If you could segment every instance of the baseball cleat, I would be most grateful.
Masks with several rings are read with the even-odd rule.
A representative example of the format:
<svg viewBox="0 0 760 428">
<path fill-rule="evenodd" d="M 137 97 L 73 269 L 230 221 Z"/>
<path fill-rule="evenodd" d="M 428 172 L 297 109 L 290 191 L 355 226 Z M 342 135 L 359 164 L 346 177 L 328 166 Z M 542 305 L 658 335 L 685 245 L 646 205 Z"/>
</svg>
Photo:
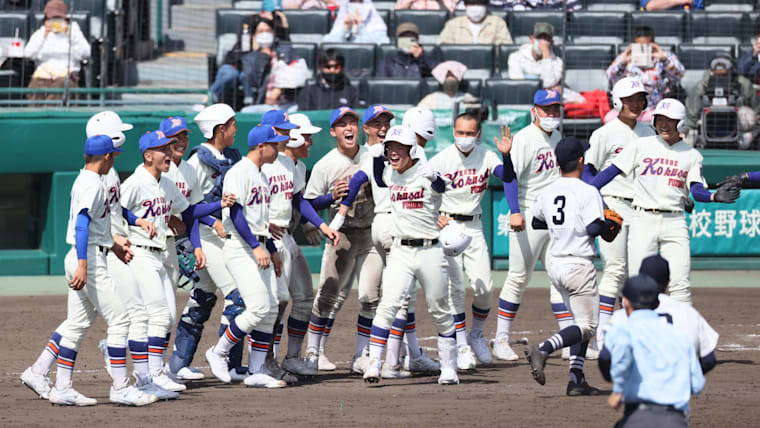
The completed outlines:
<svg viewBox="0 0 760 428">
<path fill-rule="evenodd" d="M 271 358 L 267 358 L 262 368 L 262 373 L 266 374 L 275 379 L 283 380 L 289 385 L 298 384 L 298 378 L 284 370 L 275 359 Z"/>
<path fill-rule="evenodd" d="M 459 381 L 457 373 L 453 368 L 443 368 L 438 379 L 438 383 L 442 385 L 450 385 L 459 384 Z"/>
<path fill-rule="evenodd" d="M 460 370 L 472 370 L 476 368 L 476 362 L 474 353 L 469 345 L 457 345 L 457 368 Z"/>
<path fill-rule="evenodd" d="M 313 351 L 307 351 L 306 357 L 304 358 L 304 362 L 305 370 L 313 375 L 317 375 L 319 370 L 319 358 L 318 354 Z"/>
<path fill-rule="evenodd" d="M 493 361 L 493 357 L 488 347 L 485 339 L 483 335 L 482 331 L 475 331 L 468 334 L 467 339 L 468 343 L 474 352 L 477 358 L 477 360 L 484 364 L 491 364 Z"/>
<path fill-rule="evenodd" d="M 247 367 L 238 367 L 234 368 L 231 368 L 229 371 L 230 378 L 232 382 L 243 382 L 249 375 Z"/>
<path fill-rule="evenodd" d="M 67 387 L 61 390 L 56 387 L 50 389 L 49 400 L 52 404 L 66 406 L 92 406 L 97 404 L 97 400 L 85 396 L 78 392 L 69 384 Z"/>
<path fill-rule="evenodd" d="M 129 406 L 142 406 L 156 402 L 159 398 L 155 395 L 146 393 L 133 386 L 125 384 L 121 389 L 115 389 L 112 385 L 109 394 L 109 399 L 112 403 Z"/>
<path fill-rule="evenodd" d="M 176 379 L 183 381 L 200 380 L 204 379 L 205 376 L 199 369 L 195 368 L 185 367 L 181 367 L 175 375 Z"/>
<path fill-rule="evenodd" d="M 595 349 L 589 348 L 586 350 L 585 360 L 598 360 L 599 356 L 599 351 Z"/>
<path fill-rule="evenodd" d="M 571 396 L 582 396 L 597 395 L 601 395 L 601 390 L 598 389 L 591 386 L 585 381 L 581 383 L 569 382 L 566 391 L 566 395 Z"/>
<path fill-rule="evenodd" d="M 205 356 L 206 359 L 209 364 L 212 374 L 223 383 L 231 383 L 232 380 L 229 372 L 228 363 L 228 359 L 226 355 L 223 356 L 216 353 L 213 346 L 206 351 Z"/>
<path fill-rule="evenodd" d="M 544 385 L 545 383 L 545 375 L 544 371 L 545 361 L 546 358 L 541 351 L 537 345 L 531 345 L 529 349 L 525 351 L 525 355 L 531 367 L 531 372 L 534 378 L 539 384 Z"/>
<path fill-rule="evenodd" d="M 301 376 L 311 376 L 316 375 L 318 370 L 313 371 L 307 367 L 305 359 L 303 359 L 298 356 L 294 356 L 290 357 L 286 356 L 283 360 L 281 364 L 282 369 L 288 372 Z"/>
<path fill-rule="evenodd" d="M 561 358 L 564 360 L 569 360 L 570 356 L 570 349 L 569 347 L 565 347 L 564 349 L 563 347 L 561 354 Z"/>
<path fill-rule="evenodd" d="M 249 387 L 262 388 L 283 388 L 288 384 L 283 380 L 276 379 L 266 374 L 262 373 L 256 373 L 248 376 L 243 381 L 245 385 Z"/>
<path fill-rule="evenodd" d="M 101 339 L 98 345 L 98 348 L 102 354 L 104 358 L 105 364 L 105 368 L 110 377 L 111 375 L 110 358 L 108 353 L 107 340 L 105 339 Z"/>
<path fill-rule="evenodd" d="M 458 360 L 462 350 L 471 352 L 468 346 L 461 348 L 457 346 L 454 338 L 446 338 L 438 336 L 438 350 L 440 361 L 440 365 L 441 371 L 437 382 L 442 385 L 449 385 L 458 384 L 459 380 L 457 374 L 457 370 Z M 473 363 L 475 357 L 471 355 Z"/>
<path fill-rule="evenodd" d="M 40 399 L 48 399 L 51 388 L 51 383 L 48 377 L 34 372 L 32 367 L 29 367 L 21 374 L 20 379 L 22 383 L 37 394 Z"/>
<path fill-rule="evenodd" d="M 519 356 L 513 351 L 510 345 L 508 336 L 502 336 L 495 339 L 492 345 L 493 349 L 493 357 L 494 357 L 500 360 L 511 361 L 515 361 L 519 360 Z"/>
<path fill-rule="evenodd" d="M 156 396 L 158 400 L 162 401 L 176 399 L 180 396 L 178 392 L 169 391 L 155 384 L 152 380 L 150 376 L 135 373 L 136 383 L 136 388 L 144 393 Z"/>
<path fill-rule="evenodd" d="M 319 353 L 318 360 L 318 371 L 333 371 L 337 368 L 335 364 L 331 362 L 323 351 Z"/>
<path fill-rule="evenodd" d="M 382 365 L 381 376 L 384 379 L 402 379 L 406 378 L 411 377 L 412 373 L 409 371 L 402 368 L 401 365 L 390 366 L 389 364 L 385 363 Z"/>
<path fill-rule="evenodd" d="M 420 356 L 416 358 L 411 358 L 408 354 L 406 357 L 408 360 L 408 364 L 407 366 L 409 370 L 414 373 L 423 373 L 436 372 L 440 370 L 440 364 L 427 356 L 420 347 Z"/>
<path fill-rule="evenodd" d="M 349 369 L 351 373 L 363 375 L 366 370 L 369 359 L 369 352 L 368 348 L 363 348 L 361 356 L 354 355 Z"/>
<path fill-rule="evenodd" d="M 184 392 L 187 388 L 184 384 L 178 383 L 170 379 L 167 375 L 163 373 L 159 373 L 151 376 L 152 382 L 156 385 L 168 391 L 175 392 Z"/>
<path fill-rule="evenodd" d="M 363 378 L 366 383 L 373 384 L 379 383 L 381 378 L 380 372 L 381 370 L 381 360 L 374 358 L 368 360 L 367 366 L 363 374 Z"/>
</svg>

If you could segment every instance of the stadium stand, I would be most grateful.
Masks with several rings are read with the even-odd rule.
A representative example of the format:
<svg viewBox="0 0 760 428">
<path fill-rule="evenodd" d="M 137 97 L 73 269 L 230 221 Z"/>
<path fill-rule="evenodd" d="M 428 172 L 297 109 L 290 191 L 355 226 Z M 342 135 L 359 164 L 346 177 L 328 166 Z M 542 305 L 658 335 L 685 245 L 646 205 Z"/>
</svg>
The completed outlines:
<svg viewBox="0 0 760 428">
<path fill-rule="evenodd" d="M 533 102 L 533 95 L 541 86 L 540 81 L 536 80 L 520 80 L 498 79 L 490 79 L 485 81 L 485 96 L 491 103 L 493 107 L 530 108 Z"/>
<path fill-rule="evenodd" d="M 534 26 L 536 22 L 547 22 L 554 26 L 554 39 L 555 45 L 561 44 L 564 38 L 565 24 L 565 16 L 563 12 L 526 11 L 528 12 L 513 12 L 508 15 L 507 20 L 508 27 L 510 31 L 515 44 L 521 44 L 529 41 L 529 36 L 533 35 Z"/>
<path fill-rule="evenodd" d="M 574 43 L 602 43 L 619 44 L 625 42 L 627 35 L 631 33 L 629 17 L 631 15 L 612 11 L 606 12 L 598 12 L 592 11 L 588 12 L 578 11 L 568 15 L 568 34 L 569 42 Z"/>
<path fill-rule="evenodd" d="M 491 45 L 471 45 L 460 44 L 456 45 L 439 45 L 440 61 L 456 60 L 464 64 L 468 67 L 465 77 L 469 79 L 476 78 L 482 79 L 491 77 L 494 71 L 495 48 Z"/>
<path fill-rule="evenodd" d="M 421 84 L 420 80 L 414 79 L 370 79 L 366 81 L 366 99 L 371 100 L 370 104 L 382 104 L 394 108 L 408 108 L 417 104 L 421 98 Z"/>
<path fill-rule="evenodd" d="M 389 36 L 394 38 L 396 34 L 396 27 L 402 23 L 407 22 L 412 22 L 417 26 L 420 32 L 419 40 L 422 44 L 431 43 L 436 43 L 439 35 L 445 23 L 448 19 L 449 15 L 447 10 L 434 10 L 430 11 L 424 10 L 395 10 L 393 13 L 393 27 L 389 26 Z"/>
<path fill-rule="evenodd" d="M 606 69 L 614 58 L 614 45 L 596 44 L 583 45 L 577 44 L 564 46 L 564 53 L 565 75 L 564 81 L 566 86 L 577 91 L 609 90 L 606 73 Z"/>
<path fill-rule="evenodd" d="M 628 41 L 632 41 L 632 33 L 637 27 L 644 26 L 650 27 L 654 30 L 656 43 L 661 44 L 678 44 L 687 40 L 688 28 L 688 14 L 680 11 L 669 11 L 659 12 L 634 12 L 630 14 L 631 23 Z"/>
</svg>

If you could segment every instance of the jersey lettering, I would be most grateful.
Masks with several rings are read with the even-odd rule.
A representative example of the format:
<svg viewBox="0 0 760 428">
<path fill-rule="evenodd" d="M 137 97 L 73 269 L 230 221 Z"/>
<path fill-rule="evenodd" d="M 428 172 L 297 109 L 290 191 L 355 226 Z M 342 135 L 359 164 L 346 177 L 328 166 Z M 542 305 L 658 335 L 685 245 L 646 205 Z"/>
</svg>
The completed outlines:
<svg viewBox="0 0 760 428">
<path fill-rule="evenodd" d="M 566 197 L 563 195 L 557 195 L 554 200 L 554 205 L 557 206 L 557 214 L 560 216 L 554 215 L 552 219 L 555 225 L 562 225 L 565 220 L 565 214 L 563 210 L 566 204 Z"/>
<path fill-rule="evenodd" d="M 452 188 L 456 189 L 468 186 L 476 186 L 477 188 L 481 188 L 483 183 L 487 183 L 491 172 L 487 170 L 482 174 L 478 176 L 476 169 L 467 169 L 465 170 L 460 170 L 453 173 L 448 173 L 444 174 L 451 182 Z M 479 191 L 471 189 L 471 193 L 479 193 L 483 191 Z"/>
<path fill-rule="evenodd" d="M 246 205 L 249 206 L 262 204 L 262 202 L 269 204 L 270 202 L 270 196 L 268 192 L 261 186 L 251 188 L 251 197 L 249 201 Z"/>
<path fill-rule="evenodd" d="M 406 186 L 390 185 L 391 197 L 391 202 L 402 201 L 402 208 L 407 209 L 419 209 L 423 208 L 423 200 L 425 196 L 425 188 L 414 191 L 410 191 Z"/>
<path fill-rule="evenodd" d="M 689 171 L 677 168 L 679 161 L 662 158 L 646 158 L 642 160 L 645 165 L 644 169 L 641 174 L 641 176 L 650 175 L 654 175 L 679 178 L 684 179 L 687 177 Z"/>
<path fill-rule="evenodd" d="M 172 211 L 171 209 L 173 201 L 166 201 L 165 197 L 159 197 L 151 200 L 147 200 L 143 201 L 141 205 L 147 209 L 141 218 L 156 217 L 164 215 Z"/>
<path fill-rule="evenodd" d="M 544 171 L 549 171 L 555 168 L 556 165 L 554 159 L 554 154 L 550 151 L 546 151 L 548 152 L 539 153 L 537 158 L 540 163 L 539 167 L 536 171 L 536 173 L 540 173 Z"/>
<path fill-rule="evenodd" d="M 115 204 L 119 202 L 120 200 L 120 187 L 117 185 L 115 185 L 110 187 L 109 192 L 110 195 L 107 201 L 107 203 L 111 204 Z"/>
</svg>

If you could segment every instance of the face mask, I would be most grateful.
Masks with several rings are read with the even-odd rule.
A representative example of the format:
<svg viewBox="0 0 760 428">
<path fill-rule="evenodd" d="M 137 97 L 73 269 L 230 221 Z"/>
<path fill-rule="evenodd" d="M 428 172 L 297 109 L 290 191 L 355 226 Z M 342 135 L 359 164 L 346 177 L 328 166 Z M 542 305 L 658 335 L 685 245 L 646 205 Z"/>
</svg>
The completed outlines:
<svg viewBox="0 0 760 428">
<path fill-rule="evenodd" d="M 459 150 L 464 153 L 470 152 L 474 148 L 477 143 L 478 137 L 454 137 L 454 143 Z"/>
<path fill-rule="evenodd" d="M 339 80 L 340 74 L 341 73 L 323 73 L 323 77 L 326 82 L 332 84 Z"/>
<path fill-rule="evenodd" d="M 539 117 L 539 125 L 543 130 L 547 132 L 551 132 L 555 130 L 559 127 L 560 123 L 560 118 L 556 117 Z"/>
<path fill-rule="evenodd" d="M 470 5 L 465 8 L 466 15 L 470 20 L 474 22 L 478 22 L 482 21 L 486 14 L 486 5 Z"/>
<path fill-rule="evenodd" d="M 442 85 L 442 88 L 444 92 L 449 93 L 454 93 L 458 90 L 459 84 L 459 82 L 455 79 L 446 79 Z"/>
<path fill-rule="evenodd" d="M 261 47 L 268 48 L 272 46 L 274 41 L 274 34 L 270 32 L 261 32 L 256 35 L 255 38 L 256 43 Z"/>
</svg>

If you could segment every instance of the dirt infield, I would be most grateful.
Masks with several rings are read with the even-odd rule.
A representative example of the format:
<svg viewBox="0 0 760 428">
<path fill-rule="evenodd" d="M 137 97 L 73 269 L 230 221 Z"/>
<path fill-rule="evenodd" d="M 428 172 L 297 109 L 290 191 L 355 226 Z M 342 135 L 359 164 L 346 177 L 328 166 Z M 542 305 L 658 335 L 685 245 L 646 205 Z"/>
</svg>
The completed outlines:
<svg viewBox="0 0 760 428">
<path fill-rule="evenodd" d="M 35 399 L 32 392 L 20 384 L 19 375 L 38 355 L 52 331 L 65 315 L 65 296 L 3 297 L 2 356 L 0 360 L 0 426 L 131 426 L 158 425 L 163 428 L 198 426 L 271 426 L 278 424 L 293 426 L 486 426 L 611 426 L 622 415 L 606 406 L 606 396 L 566 398 L 567 363 L 552 357 L 547 364 L 547 385 L 541 386 L 533 381 L 525 358 L 516 363 L 499 363 L 468 373 L 460 373 L 461 385 L 447 387 L 439 386 L 433 376 L 383 382 L 376 388 L 366 387 L 359 377 L 347 375 L 347 367 L 355 345 L 355 323 L 358 307 L 355 290 L 338 317 L 328 344 L 328 356 L 340 365 L 338 371 L 320 376 L 299 386 L 272 391 L 248 389 L 240 385 L 224 385 L 209 379 L 189 384 L 189 389 L 176 402 L 158 403 L 141 409 L 117 407 L 108 403 L 109 380 L 96 344 L 106 333 L 101 319 L 86 337 L 81 347 L 74 377 L 75 386 L 84 394 L 98 399 L 100 405 L 89 408 L 54 408 L 46 401 Z M 694 289 L 696 306 L 721 335 L 718 356 L 719 365 L 707 377 L 706 391 L 692 402 L 691 426 L 755 426 L 760 416 L 757 400 L 760 395 L 760 372 L 753 366 L 760 364 L 760 335 L 755 302 L 760 299 L 760 289 Z M 514 327 L 514 338 L 526 336 L 533 344 L 557 329 L 549 306 L 547 289 L 528 289 Z M 418 299 L 418 333 L 423 347 L 433 349 L 435 333 L 421 293 Z M 595 360 L 587 363 L 587 376 L 590 383 L 608 392 L 612 387 L 601 379 Z M 213 343 L 217 325 L 210 323 L 199 349 L 204 350 Z M 492 313 L 486 328 L 487 337 L 495 333 L 496 317 Z M 207 366 L 200 350 L 193 365 Z M 180 310 L 188 295 L 180 293 L 178 300 Z M 221 309 L 219 305 L 211 319 L 218 320 Z"/>
</svg>

